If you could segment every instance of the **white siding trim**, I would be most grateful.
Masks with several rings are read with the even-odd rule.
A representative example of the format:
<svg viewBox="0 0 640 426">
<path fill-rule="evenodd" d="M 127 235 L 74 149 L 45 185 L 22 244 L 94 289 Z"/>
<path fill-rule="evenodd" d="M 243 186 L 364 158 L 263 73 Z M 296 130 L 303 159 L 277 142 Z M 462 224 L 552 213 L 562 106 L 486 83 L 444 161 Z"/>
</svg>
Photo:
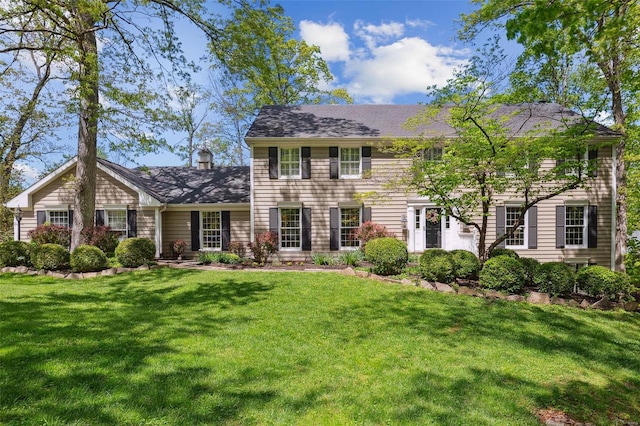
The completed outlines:
<svg viewBox="0 0 640 426">
<path fill-rule="evenodd" d="M 612 169 L 611 174 L 612 178 L 611 191 L 612 189 L 611 222 L 611 245 L 610 249 L 611 255 L 611 270 L 615 270 L 616 250 L 616 237 L 617 215 L 617 206 L 616 202 L 617 196 L 617 178 L 616 173 L 617 157 L 617 153 L 616 146 L 614 145 L 611 147 L 612 151 Z"/>
<path fill-rule="evenodd" d="M 255 225 L 255 200 L 254 191 L 255 187 L 254 182 L 254 150 L 253 146 L 250 146 L 250 182 L 250 242 L 254 243 Z"/>
</svg>

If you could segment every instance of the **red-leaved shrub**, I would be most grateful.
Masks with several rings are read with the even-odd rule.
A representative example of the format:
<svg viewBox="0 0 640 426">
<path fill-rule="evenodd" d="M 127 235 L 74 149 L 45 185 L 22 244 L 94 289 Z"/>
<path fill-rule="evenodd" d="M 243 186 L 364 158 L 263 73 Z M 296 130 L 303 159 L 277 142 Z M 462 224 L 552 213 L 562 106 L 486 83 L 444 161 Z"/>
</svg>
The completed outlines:
<svg viewBox="0 0 640 426">
<path fill-rule="evenodd" d="M 50 224 L 42 224 L 27 233 L 32 242 L 40 244 L 56 244 L 69 249 L 71 237 L 71 231 L 69 227 Z"/>
<path fill-rule="evenodd" d="M 94 246 L 100 249 L 109 257 L 115 256 L 114 255 L 115 250 L 119 243 L 119 236 L 117 232 L 112 231 L 110 226 L 98 225 L 100 226 L 87 227 L 83 229 L 81 233 L 83 244 Z"/>
<path fill-rule="evenodd" d="M 278 249 L 278 234 L 274 232 L 267 232 L 256 234 L 253 242 L 248 243 L 248 247 L 251 252 L 255 263 L 263 264 L 267 262 L 269 257 Z"/>
<path fill-rule="evenodd" d="M 394 237 L 396 235 L 388 231 L 385 227 L 376 223 L 372 221 L 366 221 L 355 231 L 355 235 L 358 240 L 360 240 L 360 249 L 364 252 L 367 242 L 377 238 Z"/>
</svg>

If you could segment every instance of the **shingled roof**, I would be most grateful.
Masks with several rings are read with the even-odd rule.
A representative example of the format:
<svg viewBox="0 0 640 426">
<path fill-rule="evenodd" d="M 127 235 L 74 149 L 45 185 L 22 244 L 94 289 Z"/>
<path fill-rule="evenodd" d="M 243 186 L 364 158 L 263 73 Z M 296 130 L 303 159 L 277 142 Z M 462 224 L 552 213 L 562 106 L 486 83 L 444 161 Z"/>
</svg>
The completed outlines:
<svg viewBox="0 0 640 426">
<path fill-rule="evenodd" d="M 423 105 L 301 105 L 299 106 L 267 106 L 263 107 L 246 135 L 247 139 L 256 138 L 360 138 L 411 137 L 423 133 L 435 137 L 439 136 L 452 137 L 456 135 L 454 129 L 446 123 L 447 108 L 445 107 L 439 116 L 432 120 L 426 125 L 416 130 L 407 129 L 404 125 L 407 120 L 420 114 L 427 107 Z M 523 135 L 533 130 L 563 129 L 570 123 L 586 123 L 580 115 L 557 104 L 551 103 L 533 103 L 527 104 L 500 105 L 491 115 L 497 117 L 511 117 L 507 123 L 514 136 Z M 619 136 L 619 134 L 604 126 L 594 123 L 595 133 L 599 136 Z"/>
<path fill-rule="evenodd" d="M 98 159 L 101 164 L 119 174 L 127 180 L 163 203 L 174 204 L 234 203 L 250 203 L 250 179 L 248 166 L 230 167 L 213 167 L 209 169 L 199 169 L 187 167 L 142 167 L 131 169 L 103 159 Z"/>
</svg>

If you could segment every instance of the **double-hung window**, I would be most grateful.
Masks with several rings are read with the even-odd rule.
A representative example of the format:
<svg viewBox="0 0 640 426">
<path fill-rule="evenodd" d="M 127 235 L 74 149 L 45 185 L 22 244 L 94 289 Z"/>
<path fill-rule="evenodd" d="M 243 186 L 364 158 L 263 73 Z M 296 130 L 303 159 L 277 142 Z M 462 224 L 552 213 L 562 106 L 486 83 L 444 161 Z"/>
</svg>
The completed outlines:
<svg viewBox="0 0 640 426">
<path fill-rule="evenodd" d="M 280 167 L 280 177 L 287 178 L 300 178 L 301 174 L 300 157 L 300 148 L 280 148 L 280 157 L 279 161 Z"/>
<path fill-rule="evenodd" d="M 279 229 L 280 239 L 280 249 L 301 249 L 301 230 L 302 226 L 301 215 L 301 208 L 282 208 L 279 210 L 280 214 L 280 220 L 279 218 L 280 225 Z"/>
<path fill-rule="evenodd" d="M 51 225 L 55 225 L 67 227 L 69 226 L 69 210 L 47 210 L 46 213 L 47 223 L 48 221 Z"/>
<path fill-rule="evenodd" d="M 221 213 L 218 211 L 205 211 L 201 213 L 201 224 L 200 228 L 201 232 L 201 248 L 207 250 L 220 250 L 222 247 L 222 229 Z"/>
<path fill-rule="evenodd" d="M 441 147 L 431 147 L 433 148 L 425 149 L 423 152 L 423 156 L 422 156 L 424 161 L 442 161 L 443 153 L 443 148 Z"/>
<path fill-rule="evenodd" d="M 587 243 L 587 216 L 586 212 L 587 206 L 565 206 L 565 241 L 566 247 L 573 247 L 577 248 L 586 247 Z"/>
<path fill-rule="evenodd" d="M 340 178 L 356 178 L 361 176 L 361 150 L 360 146 L 355 148 L 340 148 Z"/>
<path fill-rule="evenodd" d="M 340 208 L 340 249 L 356 249 L 360 244 L 358 239 L 356 236 L 356 231 L 359 227 L 361 223 L 361 207 L 357 207 L 353 208 Z"/>
<path fill-rule="evenodd" d="M 511 236 L 506 239 L 505 242 L 507 248 L 525 248 L 528 246 L 527 241 L 527 218 L 528 214 L 525 213 L 523 224 L 516 229 Z M 521 213 L 521 208 L 517 206 L 505 206 L 505 230 L 509 230 L 517 223 Z"/>
<path fill-rule="evenodd" d="M 110 227 L 112 232 L 116 233 L 120 238 L 127 238 L 127 209 L 110 209 L 112 210 L 105 209 L 105 215 L 104 220 L 106 225 Z"/>
</svg>

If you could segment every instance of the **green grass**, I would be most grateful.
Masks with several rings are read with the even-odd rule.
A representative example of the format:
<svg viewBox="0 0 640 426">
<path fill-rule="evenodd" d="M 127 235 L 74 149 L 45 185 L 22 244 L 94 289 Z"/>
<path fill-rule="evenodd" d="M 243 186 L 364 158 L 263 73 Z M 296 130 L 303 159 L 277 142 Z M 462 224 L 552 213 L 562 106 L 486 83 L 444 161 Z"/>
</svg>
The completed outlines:
<svg viewBox="0 0 640 426">
<path fill-rule="evenodd" d="M 537 425 L 536 410 L 550 407 L 567 412 L 573 419 L 606 425 L 618 420 L 640 420 L 640 316 L 621 312 L 593 312 L 554 306 L 539 306 L 448 295 L 329 273 L 207 272 L 172 269 L 159 269 L 80 281 L 6 274 L 0 276 L 0 424 L 95 424 L 370 425 L 384 424 L 457 425 Z"/>
</svg>

